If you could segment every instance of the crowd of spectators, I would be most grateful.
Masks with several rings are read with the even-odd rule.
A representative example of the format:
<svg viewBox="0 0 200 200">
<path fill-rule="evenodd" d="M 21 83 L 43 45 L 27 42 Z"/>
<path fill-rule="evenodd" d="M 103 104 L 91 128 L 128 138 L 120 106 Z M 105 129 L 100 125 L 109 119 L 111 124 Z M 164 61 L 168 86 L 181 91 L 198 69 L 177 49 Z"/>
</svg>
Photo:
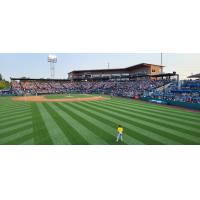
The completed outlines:
<svg viewBox="0 0 200 200">
<path fill-rule="evenodd" d="M 181 88 L 185 90 L 191 90 L 196 91 L 194 90 L 199 91 L 200 91 L 200 80 L 184 80 L 183 82 L 182 80 Z"/>
<path fill-rule="evenodd" d="M 175 101 L 185 102 L 194 103 L 200 103 L 200 80 L 183 80 L 185 81 L 181 81 L 179 84 L 176 82 L 171 82 L 171 84 L 166 88 L 162 88 L 164 89 L 160 91 L 156 91 L 150 95 L 149 96 L 153 98 L 166 100 Z"/>
<path fill-rule="evenodd" d="M 0 92 L 0 96 L 5 96 L 3 95 L 7 96 L 5 95 L 10 95 L 10 90 L 6 89 L 1 89 Z"/>
<path fill-rule="evenodd" d="M 139 80 L 119 81 L 115 80 L 99 81 L 67 81 L 37 80 L 15 81 L 11 81 L 12 90 L 12 94 L 19 95 L 30 94 L 32 95 L 62 93 L 89 93 L 87 94 L 96 93 L 107 94 L 115 96 L 132 97 L 150 97 L 154 98 L 167 100 L 187 102 L 196 103 L 200 103 L 200 80 L 188 80 L 182 81 L 181 85 L 178 85 L 176 81 L 172 81 L 164 79 L 162 80 L 156 80 L 146 79 L 144 80 Z"/>
<path fill-rule="evenodd" d="M 152 80 L 148 80 L 126 81 L 110 81 L 112 80 L 104 81 L 50 81 L 38 80 L 16 81 L 12 81 L 11 85 L 12 87 L 12 93 L 17 95 L 26 94 L 30 94 L 34 95 L 37 94 L 60 93 L 78 92 L 79 93 L 97 93 L 110 94 L 116 96 L 125 96 L 127 97 L 140 96 L 148 92 L 152 92 L 157 88 L 162 86 L 166 84 L 168 82 L 165 80 Z"/>
</svg>

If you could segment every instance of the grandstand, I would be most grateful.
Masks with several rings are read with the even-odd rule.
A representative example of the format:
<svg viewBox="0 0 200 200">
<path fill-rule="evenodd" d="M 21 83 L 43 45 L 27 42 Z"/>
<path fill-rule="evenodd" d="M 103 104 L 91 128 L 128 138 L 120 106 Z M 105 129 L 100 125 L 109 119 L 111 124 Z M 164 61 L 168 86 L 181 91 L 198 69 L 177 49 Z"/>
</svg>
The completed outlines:
<svg viewBox="0 0 200 200">
<path fill-rule="evenodd" d="M 148 79 L 142 80 L 131 80 L 127 81 L 111 80 L 104 80 L 82 81 L 72 81 L 66 80 L 38 79 L 12 79 L 11 88 L 12 94 L 18 95 L 22 95 L 26 94 L 27 95 L 52 94 L 56 93 L 58 94 L 74 92 L 79 93 L 97 93 L 110 94 L 118 96 L 123 96 L 132 97 L 136 95 L 141 95 L 145 92 L 152 92 L 156 88 L 160 87 L 170 82 L 167 80 L 152 80 Z"/>
<path fill-rule="evenodd" d="M 124 68 L 103 69 L 89 70 L 81 70 L 73 71 L 68 74 L 68 79 L 41 79 L 19 78 L 11 78 L 11 91 L 12 95 L 32 95 L 55 94 L 73 93 L 98 94 L 106 94 L 114 96 L 118 96 L 132 98 L 144 98 L 156 99 L 166 101 L 174 101 L 200 104 L 200 84 L 199 80 L 189 80 L 179 81 L 179 76 L 176 72 L 168 73 L 163 73 L 164 66 L 144 63 Z M 199 74 L 190 76 L 190 78 L 198 78 Z"/>
<path fill-rule="evenodd" d="M 33 95 L 54 94 L 75 93 L 96 94 L 96 93 L 133 98 L 137 98 L 146 97 L 150 98 L 166 100 L 181 101 L 193 103 L 199 103 L 199 95 L 198 88 L 194 91 L 195 86 L 199 87 L 197 82 L 187 83 L 182 84 L 181 88 L 178 88 L 179 76 L 176 72 L 170 73 L 162 73 L 164 66 L 144 63 L 124 68 L 89 70 L 85 70 L 73 71 L 68 74 L 68 79 L 41 79 L 19 78 L 11 78 L 11 93 L 14 95 Z"/>
<path fill-rule="evenodd" d="M 105 69 L 95 70 L 85 70 L 73 71 L 68 74 L 68 79 L 38 79 L 16 78 L 11 78 L 11 88 L 12 94 L 19 95 L 28 94 L 32 95 L 39 94 L 68 93 L 70 92 L 89 93 L 97 93 L 110 94 L 118 96 L 132 97 L 137 96 L 137 97 L 141 96 L 150 92 L 154 92 L 156 88 L 162 87 L 167 84 L 173 79 L 178 76 L 175 72 L 171 73 L 162 73 L 164 66 L 144 63 L 136 65 L 125 68 Z"/>
</svg>

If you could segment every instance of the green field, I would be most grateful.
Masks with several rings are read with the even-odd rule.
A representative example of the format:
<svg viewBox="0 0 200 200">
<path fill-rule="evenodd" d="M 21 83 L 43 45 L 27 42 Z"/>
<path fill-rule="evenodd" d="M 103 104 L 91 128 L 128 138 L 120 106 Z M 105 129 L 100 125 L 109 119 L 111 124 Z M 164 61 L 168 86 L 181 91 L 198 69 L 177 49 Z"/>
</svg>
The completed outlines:
<svg viewBox="0 0 200 200">
<path fill-rule="evenodd" d="M 10 97 L 0 97 L 0 144 L 120 144 L 200 144 L 200 113 L 196 113 L 175 108 L 162 107 L 157 105 L 139 101 L 135 101 L 119 98 L 113 98 L 109 100 L 88 102 L 47 102 L 43 103 L 23 102 L 18 102 L 12 101 Z M 123 126 L 125 130 L 124 135 L 124 142 L 116 143 L 116 129 L 119 124 Z M 52 95 L 47 98 L 63 98 L 64 95 Z M 71 95 L 79 97 L 84 95 Z"/>
</svg>

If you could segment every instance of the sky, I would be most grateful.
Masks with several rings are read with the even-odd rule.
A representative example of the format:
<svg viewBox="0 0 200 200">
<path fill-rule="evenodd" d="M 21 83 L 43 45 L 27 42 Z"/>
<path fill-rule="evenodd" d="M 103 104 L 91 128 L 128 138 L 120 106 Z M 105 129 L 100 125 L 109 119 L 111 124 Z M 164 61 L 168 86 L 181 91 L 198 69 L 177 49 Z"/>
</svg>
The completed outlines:
<svg viewBox="0 0 200 200">
<path fill-rule="evenodd" d="M 57 58 L 57 62 L 55 65 L 55 78 L 67 78 L 68 73 L 73 70 L 94 69 L 99 69 L 108 68 L 108 61 L 111 68 L 122 68 L 142 63 L 161 64 L 161 58 L 160 53 L 56 53 Z M 14 77 L 19 78 L 19 77 L 40 78 L 50 78 L 50 65 L 47 61 L 48 53 L 8 53 L 6 54 L 0 53 L 0 72 L 6 80 L 10 80 L 10 77 Z M 163 71 L 167 73 L 175 71 L 179 74 L 181 79 L 184 79 L 191 74 L 200 73 L 200 54 L 187 54 L 167 53 L 163 53 L 163 65 L 166 66 Z"/>
</svg>

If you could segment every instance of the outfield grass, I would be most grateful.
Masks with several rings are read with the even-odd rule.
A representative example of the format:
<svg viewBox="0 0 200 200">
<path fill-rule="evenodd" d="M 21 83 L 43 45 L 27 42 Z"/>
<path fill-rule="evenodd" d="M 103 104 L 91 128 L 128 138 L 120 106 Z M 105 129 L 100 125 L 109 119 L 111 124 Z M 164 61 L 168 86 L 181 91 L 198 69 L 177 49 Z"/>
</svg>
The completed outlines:
<svg viewBox="0 0 200 200">
<path fill-rule="evenodd" d="M 0 97 L 0 144 L 200 144 L 200 114 L 174 108 L 163 107 L 149 103 L 118 98 L 112 98 L 111 100 L 84 102 L 47 102 L 43 103 L 23 102 L 13 102 L 10 97 Z M 124 135 L 124 142 L 116 143 L 116 128 L 119 124 L 123 126 L 125 130 Z M 64 95 L 51 95 L 47 98 L 63 98 Z M 84 95 L 74 95 L 77 97 Z"/>
</svg>

